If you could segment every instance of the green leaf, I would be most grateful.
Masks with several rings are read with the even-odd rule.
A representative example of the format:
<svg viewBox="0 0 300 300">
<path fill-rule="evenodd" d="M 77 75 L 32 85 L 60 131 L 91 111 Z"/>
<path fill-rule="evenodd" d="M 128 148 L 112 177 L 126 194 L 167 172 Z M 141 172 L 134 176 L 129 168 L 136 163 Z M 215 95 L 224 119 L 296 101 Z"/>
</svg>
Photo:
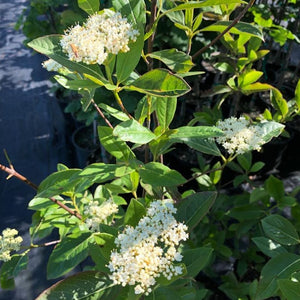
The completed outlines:
<svg viewBox="0 0 300 300">
<path fill-rule="evenodd" d="M 157 98 L 156 103 L 156 107 L 157 117 L 160 125 L 164 130 L 168 129 L 168 128 L 174 117 L 176 110 L 177 102 L 177 98 L 173 97 L 170 97 L 166 98 Z"/>
<path fill-rule="evenodd" d="M 299 78 L 295 91 L 295 100 L 299 110 L 300 108 L 300 80 Z"/>
<path fill-rule="evenodd" d="M 273 121 L 270 121 L 266 122 L 262 122 L 258 124 L 254 125 L 259 127 L 262 131 L 262 139 L 263 139 L 265 143 L 267 143 L 274 137 L 276 137 L 280 135 L 283 130 L 285 126 L 282 124 Z"/>
<path fill-rule="evenodd" d="M 205 138 L 221 136 L 223 135 L 223 133 L 219 128 L 212 126 L 184 126 L 176 129 L 174 133 L 170 135 L 170 138 L 179 139 L 183 141 L 189 138 Z"/>
<path fill-rule="evenodd" d="M 250 203 L 261 201 L 267 200 L 269 199 L 269 195 L 265 189 L 261 187 L 262 188 L 257 188 L 253 189 L 250 195 Z"/>
<path fill-rule="evenodd" d="M 256 37 L 262 39 L 260 40 L 264 40 L 262 32 L 259 27 L 256 26 L 252 24 L 243 22 L 238 22 L 234 27 L 229 30 L 229 33 L 241 35 L 247 35 Z M 200 30 L 201 31 L 205 31 L 222 32 L 233 22 L 231 21 L 219 21 L 215 23 Z"/>
<path fill-rule="evenodd" d="M 88 79 L 84 79 L 70 80 L 63 76 L 59 75 L 55 75 L 54 78 L 57 82 L 65 88 L 67 89 L 74 90 L 89 89 L 93 89 L 99 87 L 99 85 Z"/>
<path fill-rule="evenodd" d="M 72 234 L 62 239 L 60 243 L 55 247 L 49 258 L 47 269 L 47 278 L 52 279 L 57 278 L 69 272 L 81 262 L 88 256 L 89 248 L 89 243 L 93 242 L 94 239 L 90 232 L 81 232 L 83 233 Z"/>
<path fill-rule="evenodd" d="M 123 17 L 126 17 L 131 24 L 141 24 L 145 25 L 146 21 L 146 9 L 145 2 L 142 0 L 112 0 L 112 3 L 116 11 L 120 12 Z"/>
<path fill-rule="evenodd" d="M 100 70 L 99 66 L 95 65 L 87 65 L 83 63 L 79 63 L 75 62 L 69 60 L 65 53 L 63 53 L 60 43 L 61 35 L 49 35 L 47 36 L 41 37 L 34 40 L 26 45 L 30 47 L 36 51 L 43 54 L 56 61 L 67 68 L 71 70 L 76 71 L 82 74 L 86 74 L 90 75 L 89 80 L 92 77 L 96 78 L 101 85 L 110 84 L 104 77 Z"/>
<path fill-rule="evenodd" d="M 156 138 L 156 135 L 153 133 L 148 129 L 135 120 L 131 119 L 123 122 L 116 126 L 113 131 L 113 135 L 118 137 L 122 140 L 125 141 L 129 141 L 133 143 L 144 144 L 145 144 Z"/>
<path fill-rule="evenodd" d="M 56 283 L 52 286 L 47 289 L 38 296 L 35 300 L 51 300 L 66 299 L 89 300 L 96 300 L 103 296 L 107 289 L 113 286 L 112 282 L 102 273 L 94 271 L 85 271 L 87 272 L 82 272 L 75 275 L 71 276 Z"/>
<path fill-rule="evenodd" d="M 155 69 L 144 74 L 136 80 L 132 82 L 129 86 L 123 87 L 128 90 L 137 91 L 141 93 L 157 96 L 166 97 L 180 96 L 185 94 L 190 91 L 190 86 L 182 78 L 172 74 L 172 73 L 167 70 L 163 69 Z"/>
<path fill-rule="evenodd" d="M 78 4 L 79 7 L 83 10 L 90 15 L 94 14 L 99 11 L 99 9 L 100 5 L 99 0 L 77 0 Z"/>
<path fill-rule="evenodd" d="M 184 183 L 186 180 L 180 173 L 174 170 L 172 170 L 166 166 L 160 163 L 156 162 L 151 162 L 149 163 L 144 165 L 144 167 L 139 170 L 139 173 L 143 182 L 147 184 L 149 184 L 155 187 L 160 186 L 176 186 Z"/>
<path fill-rule="evenodd" d="M 280 112 L 283 117 L 286 116 L 289 110 L 287 102 L 283 97 L 283 96 L 279 90 L 275 88 L 274 88 L 272 89 L 271 90 L 271 102 L 274 108 Z"/>
<path fill-rule="evenodd" d="M 214 203 L 216 198 L 217 194 L 216 192 L 199 192 L 201 193 L 196 193 L 189 196 L 183 199 L 182 200 L 178 208 L 177 215 L 177 219 L 181 222 L 185 222 L 188 227 L 190 231 L 197 225 L 208 212 Z"/>
<path fill-rule="evenodd" d="M 213 139 L 205 138 L 198 138 L 193 137 L 191 138 L 181 138 L 177 140 L 181 142 L 182 142 L 189 146 L 191 148 L 198 151 L 211 155 L 217 156 L 221 156 L 221 153 L 214 140 Z"/>
<path fill-rule="evenodd" d="M 283 182 L 279 179 L 271 175 L 265 182 L 265 187 L 270 196 L 274 197 L 275 200 L 278 201 L 282 200 L 285 194 Z"/>
<path fill-rule="evenodd" d="M 126 213 L 124 219 L 124 224 L 129 225 L 135 227 L 138 223 L 141 218 L 146 214 L 146 210 L 144 206 L 139 201 L 135 199 L 131 199 L 130 203 L 126 211 Z"/>
<path fill-rule="evenodd" d="M 249 70 L 249 71 L 242 73 L 238 78 L 238 86 L 242 88 L 257 81 L 263 74 L 263 72 L 254 70 Z"/>
<path fill-rule="evenodd" d="M 144 44 L 144 35 L 143 30 L 141 27 L 139 30 L 139 34 L 135 42 L 128 45 L 130 49 L 130 51 L 123 53 L 119 53 L 117 56 L 116 71 L 116 75 L 118 83 L 121 83 L 125 81 L 130 75 L 137 65 L 140 59 Z"/>
<path fill-rule="evenodd" d="M 70 178 L 75 175 L 80 173 L 81 169 L 67 169 L 69 170 L 58 171 L 60 172 L 55 172 L 50 175 L 44 180 L 43 180 L 39 186 L 37 196 L 40 198 L 46 198 L 58 195 L 64 193 L 73 191 L 76 183 L 78 182 L 74 181 L 71 181 Z"/>
<path fill-rule="evenodd" d="M 243 155 L 238 155 L 237 158 L 238 162 L 242 168 L 246 171 L 249 171 L 250 168 L 252 163 L 252 156 L 250 151 L 249 153 L 241 154 Z"/>
<path fill-rule="evenodd" d="M 276 281 L 278 285 L 286 300 L 299 300 L 300 298 L 300 283 L 298 280 L 297 282 L 287 279 L 280 279 Z"/>
<path fill-rule="evenodd" d="M 117 137 L 113 136 L 113 129 L 110 128 L 105 126 L 98 126 L 98 133 L 100 140 L 101 143 L 106 150 L 112 155 L 118 159 L 125 161 L 129 161 L 129 160 L 134 158 L 135 156 L 128 145 Z"/>
<path fill-rule="evenodd" d="M 0 279 L 1 287 L 4 289 L 13 289 L 14 287 L 14 277 L 16 277 L 20 272 L 21 271 L 27 268 L 28 260 L 28 256 L 24 254 L 16 254 L 11 256 L 11 260 L 4 262 L 1 268 L 0 275 Z"/>
<path fill-rule="evenodd" d="M 257 172 L 261 170 L 265 165 L 266 164 L 260 161 L 255 163 L 251 166 L 251 168 L 249 172 Z"/>
<path fill-rule="evenodd" d="M 246 86 L 243 86 L 241 90 L 243 94 L 248 95 L 252 94 L 253 93 L 259 92 L 268 91 L 274 88 L 270 85 L 265 83 L 255 82 L 257 83 L 250 84 Z"/>
<path fill-rule="evenodd" d="M 121 121 L 124 121 L 129 120 L 129 117 L 124 113 L 123 112 L 116 109 L 106 104 L 102 103 L 101 102 L 98 106 L 103 109 L 109 114 L 115 118 Z"/>
<path fill-rule="evenodd" d="M 39 210 L 46 209 L 52 207 L 57 207 L 57 204 L 56 204 L 48 198 L 44 198 L 36 197 L 29 202 L 28 207 L 30 209 L 35 210 Z M 58 197 L 57 196 L 57 200 L 61 200 L 64 198 Z"/>
<path fill-rule="evenodd" d="M 256 245 L 259 249 L 261 251 L 266 255 L 270 257 L 275 257 L 280 254 L 285 253 L 287 253 L 287 251 L 284 247 L 279 244 L 275 242 L 270 239 L 263 237 L 256 237 L 252 238 L 252 240 Z"/>
<path fill-rule="evenodd" d="M 284 245 L 294 245 L 299 244 L 299 237 L 297 232 L 295 228 L 290 221 L 289 221 L 285 218 L 279 215 L 271 215 L 261 220 L 262 226 L 264 231 L 266 235 L 267 236 L 277 242 Z"/>
<path fill-rule="evenodd" d="M 174 49 L 169 49 L 153 52 L 147 55 L 153 58 L 157 59 L 161 61 L 169 67 L 172 71 L 182 73 L 188 72 L 194 65 L 191 56 L 190 56 L 183 52 L 173 48 Z"/>
<path fill-rule="evenodd" d="M 255 297 L 255 300 L 267 299 L 275 294 L 278 289 L 277 280 L 280 279 L 287 279 L 296 271 L 300 270 L 300 256 L 290 253 L 284 253 L 270 259 L 267 263 L 263 268 L 261 272 L 261 275 L 257 290 Z"/>
<path fill-rule="evenodd" d="M 167 11 L 168 12 L 184 10 L 188 9 L 197 8 L 210 7 L 215 5 L 230 4 L 236 3 L 238 4 L 245 3 L 244 1 L 238 0 L 205 0 L 201 2 L 193 2 L 179 5 Z"/>
<path fill-rule="evenodd" d="M 194 277 L 207 266 L 212 256 L 213 249 L 208 247 L 199 247 L 201 248 L 189 249 L 185 250 L 182 254 L 183 254 L 183 263 L 186 265 L 187 269 L 187 275 L 191 277 Z"/>
</svg>

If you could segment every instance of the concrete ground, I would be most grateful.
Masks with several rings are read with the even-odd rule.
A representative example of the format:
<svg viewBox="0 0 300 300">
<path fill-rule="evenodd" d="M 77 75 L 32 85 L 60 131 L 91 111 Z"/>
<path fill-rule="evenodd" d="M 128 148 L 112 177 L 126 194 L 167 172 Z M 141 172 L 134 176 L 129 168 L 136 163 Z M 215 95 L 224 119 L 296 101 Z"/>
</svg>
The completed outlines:
<svg viewBox="0 0 300 300">
<path fill-rule="evenodd" d="M 13 27 L 22 11 L 29 2 L 25 0 L 1 0 L 0 5 L 0 143 L 0 164 L 8 165 L 3 152 L 5 148 L 16 170 L 37 184 L 41 182 L 47 175 L 56 170 L 56 164 L 60 162 L 68 164 L 68 146 L 65 140 L 65 127 L 64 118 L 57 101 L 48 91 L 50 83 L 47 79 L 49 75 L 46 70 L 42 69 L 41 63 L 45 58 L 33 53 L 22 44 L 24 37 L 20 31 L 15 31 Z M 28 229 L 31 219 L 32 211 L 27 210 L 28 202 L 34 197 L 35 193 L 31 188 L 14 178 L 6 180 L 7 173 L 0 171 L 0 234 L 6 227 L 17 228 L 28 244 Z M 15 291 L 4 291 L 0 289 L 0 300 L 25 300 L 34 299 L 40 292 L 52 283 L 46 281 L 45 262 L 44 257 L 47 249 L 39 249 L 30 256 L 29 270 L 23 272 L 17 277 Z"/>
</svg>

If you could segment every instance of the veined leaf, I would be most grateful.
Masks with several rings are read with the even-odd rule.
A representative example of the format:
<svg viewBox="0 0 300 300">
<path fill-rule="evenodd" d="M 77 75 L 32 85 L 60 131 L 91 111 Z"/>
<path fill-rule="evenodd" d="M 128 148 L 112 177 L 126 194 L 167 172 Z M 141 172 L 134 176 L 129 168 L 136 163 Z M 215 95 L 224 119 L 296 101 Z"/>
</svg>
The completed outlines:
<svg viewBox="0 0 300 300">
<path fill-rule="evenodd" d="M 148 56 L 157 59 L 161 61 L 169 67 L 172 71 L 182 73 L 188 72 L 194 65 L 190 56 L 183 52 L 179 51 L 176 49 L 165 49 L 167 50 L 163 50 L 150 53 Z"/>
<path fill-rule="evenodd" d="M 137 200 L 132 198 L 126 211 L 126 213 L 124 219 L 124 224 L 129 225 L 135 227 L 138 223 L 141 218 L 145 215 L 146 215 L 146 210 L 144 206 Z"/>
<path fill-rule="evenodd" d="M 132 119 L 123 122 L 116 126 L 114 130 L 113 129 L 113 134 L 118 137 L 122 140 L 125 141 L 129 141 L 133 143 L 144 144 L 145 144 L 156 138 L 156 135 L 153 133 L 147 128 L 142 125 L 138 122 Z"/>
<path fill-rule="evenodd" d="M 277 282 L 278 285 L 286 300 L 296 300 L 300 299 L 300 281 L 296 282 L 289 279 L 279 279 Z"/>
<path fill-rule="evenodd" d="M 112 282 L 102 273 L 95 271 L 85 271 L 69 277 L 58 282 L 41 293 L 35 300 L 47 300 L 70 299 L 74 299 L 75 294 L 77 300 L 95 300 L 99 299 L 105 292 L 109 288 L 113 286 Z"/>
<path fill-rule="evenodd" d="M 259 38 L 264 41 L 262 31 L 256 26 L 252 24 L 243 22 L 238 22 L 234 27 L 229 30 L 230 33 L 241 35 L 241 34 L 245 34 Z M 222 32 L 233 22 L 231 21 L 219 21 L 202 29 L 199 31 L 207 31 Z"/>
<path fill-rule="evenodd" d="M 172 74 L 172 73 L 167 70 L 163 69 L 155 69 L 144 74 L 136 80 L 132 82 L 129 86 L 125 86 L 124 89 L 136 91 L 142 93 L 156 96 L 167 97 L 180 96 L 185 94 L 190 91 L 190 87 L 182 78 Z"/>
<path fill-rule="evenodd" d="M 69 235 L 65 238 L 58 244 L 50 255 L 47 267 L 47 278 L 52 279 L 57 278 L 69 272 L 88 256 L 89 248 L 88 250 L 89 243 L 93 242 L 94 238 L 90 232 L 81 232 L 83 233 Z"/>
<path fill-rule="evenodd" d="M 178 139 L 195 138 L 205 138 L 221 136 L 224 135 L 222 131 L 216 127 L 210 126 L 184 126 L 176 129 L 174 133 L 170 135 L 170 138 Z"/>
<path fill-rule="evenodd" d="M 166 98 L 156 98 L 156 109 L 158 120 L 161 127 L 165 130 L 168 128 L 174 117 L 177 105 L 177 98 L 175 97 L 168 97 Z"/>
<path fill-rule="evenodd" d="M 139 173 L 143 182 L 149 184 L 153 186 L 174 186 L 178 185 L 183 184 L 186 180 L 180 173 L 174 170 L 173 170 L 162 164 L 157 162 L 152 162 L 145 165 L 144 166 L 144 167 L 139 170 Z"/>
<path fill-rule="evenodd" d="M 78 4 L 79 7 L 83 10 L 90 15 L 94 14 L 99 11 L 99 7 L 100 5 L 99 0 L 77 0 Z"/>
</svg>

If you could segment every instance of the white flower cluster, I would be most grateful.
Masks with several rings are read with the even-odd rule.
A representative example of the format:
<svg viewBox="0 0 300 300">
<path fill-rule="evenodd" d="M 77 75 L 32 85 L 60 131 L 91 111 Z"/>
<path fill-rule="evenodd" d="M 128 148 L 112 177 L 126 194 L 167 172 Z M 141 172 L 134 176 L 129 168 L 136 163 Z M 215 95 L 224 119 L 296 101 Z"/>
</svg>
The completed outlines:
<svg viewBox="0 0 300 300">
<path fill-rule="evenodd" d="M 182 256 L 177 249 L 181 241 L 188 240 L 187 226 L 182 223 L 176 221 L 173 215 L 176 211 L 171 200 L 159 200 L 151 203 L 147 211 L 146 216 L 141 219 L 136 227 L 127 226 L 121 234 L 115 240 L 118 250 L 112 251 L 108 267 L 112 273 L 110 277 L 115 284 L 128 285 L 135 285 L 135 294 L 140 294 L 144 293 L 147 295 L 152 291 L 152 287 L 156 282 L 155 278 L 159 277 L 161 274 L 170 280 L 174 276 L 179 275 L 183 273 L 182 267 L 173 265 L 172 262 L 177 261 L 181 261 Z"/>
<path fill-rule="evenodd" d="M 216 126 L 223 131 L 224 135 L 216 138 L 216 141 L 221 144 L 227 150 L 229 154 L 242 154 L 249 151 L 254 150 L 260 150 L 262 145 L 265 143 L 263 139 L 262 140 L 263 132 L 261 128 L 257 126 L 251 125 L 249 120 L 247 120 L 243 117 L 238 118 L 232 117 L 221 121 L 217 122 Z"/>
<path fill-rule="evenodd" d="M 8 228 L 2 231 L 2 237 L 0 234 L 0 260 L 4 261 L 5 262 L 10 260 L 11 258 L 11 251 L 18 251 L 23 240 L 20 236 L 14 237 L 18 234 L 18 230 Z"/>
<path fill-rule="evenodd" d="M 78 62 L 83 62 L 89 64 L 102 64 L 107 57 L 108 53 L 117 54 L 120 52 L 126 52 L 130 50 L 128 46 L 129 41 L 135 41 L 139 31 L 133 29 L 130 23 L 128 23 L 127 19 L 122 17 L 120 13 L 109 13 L 105 12 L 102 14 L 95 14 L 89 17 L 87 21 L 83 26 L 77 25 L 67 30 L 61 40 L 61 45 L 63 49 L 68 55 L 70 60 Z"/>
<path fill-rule="evenodd" d="M 49 59 L 45 61 L 42 64 L 42 65 L 47 71 L 51 72 L 51 71 L 55 72 L 62 68 L 64 68 L 63 66 L 52 59 Z"/>
<path fill-rule="evenodd" d="M 114 203 L 113 199 L 109 199 L 101 204 L 100 205 L 98 201 L 93 201 L 89 202 L 85 208 L 84 213 L 87 217 L 86 221 L 85 221 L 88 227 L 90 227 L 92 231 L 98 231 L 99 229 L 99 225 L 107 222 L 107 218 L 114 214 L 118 212 L 118 205 Z"/>
</svg>

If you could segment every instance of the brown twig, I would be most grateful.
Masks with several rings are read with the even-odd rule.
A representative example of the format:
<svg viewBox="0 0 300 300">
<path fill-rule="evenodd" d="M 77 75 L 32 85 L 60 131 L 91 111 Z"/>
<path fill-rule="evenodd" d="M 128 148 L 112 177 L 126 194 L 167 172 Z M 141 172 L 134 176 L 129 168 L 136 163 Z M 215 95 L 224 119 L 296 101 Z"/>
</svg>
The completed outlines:
<svg viewBox="0 0 300 300">
<path fill-rule="evenodd" d="M 105 116 L 99 107 L 95 102 L 93 98 L 91 101 L 91 102 L 96 109 L 98 113 L 103 119 L 108 126 L 112 129 L 113 129 L 113 127 L 109 121 Z"/>
<path fill-rule="evenodd" d="M 148 27 L 151 29 L 155 21 L 157 10 L 157 4 L 156 6 L 157 1 L 155 0 L 153 0 L 151 3 L 151 13 Z M 152 53 L 153 49 L 153 44 L 155 36 L 155 30 L 150 37 L 149 37 L 147 45 L 147 54 Z M 151 57 L 149 57 L 148 60 L 149 64 L 148 65 L 148 71 L 153 69 L 153 61 Z"/>
<path fill-rule="evenodd" d="M 8 178 L 13 177 L 15 177 L 33 188 L 33 189 L 38 190 L 38 186 L 37 185 L 33 183 L 25 177 L 14 170 L 12 166 L 9 168 L 1 164 L 0 165 L 0 169 L 5 172 L 9 174 Z M 77 211 L 74 211 L 64 204 L 58 200 L 53 197 L 50 197 L 49 199 L 58 205 L 72 215 L 73 215 L 79 219 L 80 219 L 81 221 L 82 217 Z"/>
<path fill-rule="evenodd" d="M 255 0 L 250 0 L 249 2 L 241 12 L 226 29 L 222 32 L 213 40 L 208 44 L 196 52 L 192 57 L 193 61 L 195 59 L 209 48 L 213 45 L 220 39 L 232 28 L 239 22 L 252 5 L 254 4 Z"/>
</svg>

